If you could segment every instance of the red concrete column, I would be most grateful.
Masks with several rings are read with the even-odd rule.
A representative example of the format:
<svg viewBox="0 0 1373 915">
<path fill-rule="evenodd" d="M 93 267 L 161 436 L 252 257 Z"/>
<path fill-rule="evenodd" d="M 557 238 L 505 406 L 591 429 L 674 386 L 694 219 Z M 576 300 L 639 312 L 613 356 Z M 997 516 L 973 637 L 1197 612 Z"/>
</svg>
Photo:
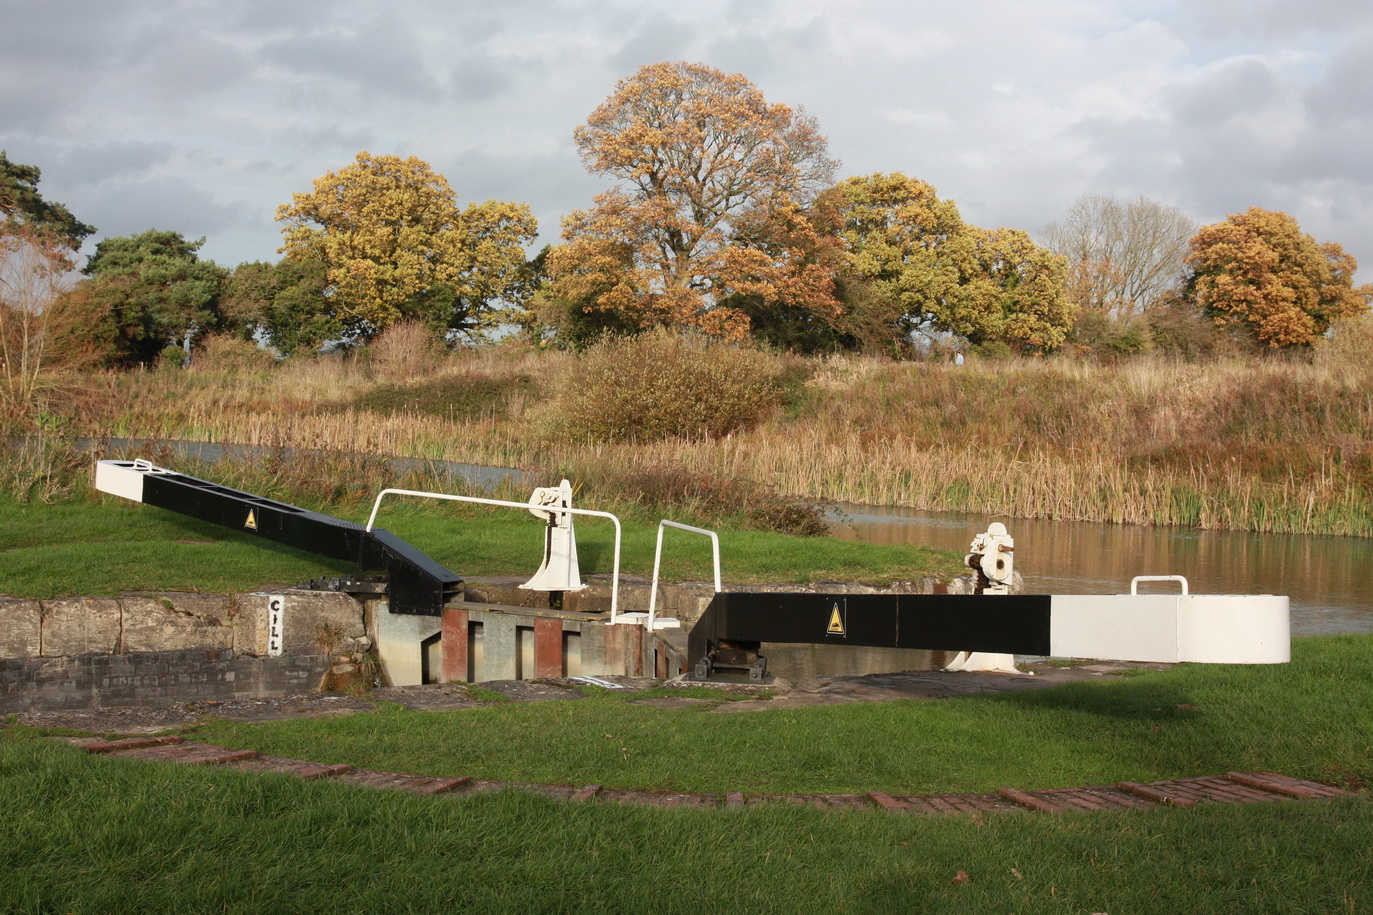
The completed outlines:
<svg viewBox="0 0 1373 915">
<path fill-rule="evenodd" d="M 535 618 L 534 623 L 534 678 L 560 678 L 563 674 L 563 630 L 561 620 L 549 618 Z"/>
<path fill-rule="evenodd" d="M 465 681 L 468 675 L 469 660 L 468 651 L 468 631 L 469 615 L 466 609 L 444 608 L 442 613 L 441 630 L 441 647 L 442 661 L 441 682 Z"/>
</svg>

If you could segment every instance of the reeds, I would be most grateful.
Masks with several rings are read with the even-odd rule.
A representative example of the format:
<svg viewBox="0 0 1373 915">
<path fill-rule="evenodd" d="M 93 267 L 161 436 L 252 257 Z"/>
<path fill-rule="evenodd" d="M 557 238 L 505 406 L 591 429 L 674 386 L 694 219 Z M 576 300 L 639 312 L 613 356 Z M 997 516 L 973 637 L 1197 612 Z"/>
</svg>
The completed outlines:
<svg viewBox="0 0 1373 915">
<path fill-rule="evenodd" d="M 267 372 L 169 372 L 96 377 L 74 413 L 86 434 L 143 438 L 184 438 L 283 449 L 412 457 L 596 475 L 602 490 L 611 478 L 678 471 L 723 483 L 733 481 L 796 497 L 1031 517 L 1295 533 L 1373 534 L 1373 356 L 1309 362 L 1235 358 L 1203 365 L 1141 358 L 1111 366 L 1068 360 L 1022 360 L 954 366 L 845 357 L 820 360 L 777 359 L 779 372 L 810 379 L 790 386 L 786 403 L 753 429 L 710 438 L 596 444 L 567 424 L 555 411 L 575 356 L 496 347 L 438 358 L 427 373 L 407 383 L 379 375 L 361 359 L 293 360 Z M 496 392 L 501 407 L 436 414 L 420 409 L 367 410 L 369 391 L 408 384 L 419 394 L 448 376 Z"/>
</svg>

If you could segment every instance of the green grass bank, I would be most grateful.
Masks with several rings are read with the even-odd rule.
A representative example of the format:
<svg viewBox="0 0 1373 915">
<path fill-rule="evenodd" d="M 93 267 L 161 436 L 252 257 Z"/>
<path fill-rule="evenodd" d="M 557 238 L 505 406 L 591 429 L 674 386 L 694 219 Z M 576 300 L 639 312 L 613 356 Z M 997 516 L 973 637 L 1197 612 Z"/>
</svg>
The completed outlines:
<svg viewBox="0 0 1373 915">
<path fill-rule="evenodd" d="M 779 806 L 724 810 L 667 810 L 560 802 L 513 791 L 466 797 L 419 798 L 280 777 L 94 757 L 11 722 L 0 728 L 0 810 L 13 839 L 0 848 L 0 911 L 538 912 L 655 911 L 1050 913 L 1361 913 L 1373 907 L 1373 803 L 1366 792 L 1348 800 L 1081 814 L 929 818 L 864 811 L 830 812 Z M 248 726 L 209 721 L 196 736 L 315 758 L 425 770 L 651 786 L 769 785 L 785 790 L 844 791 L 855 785 L 936 791 L 1080 784 L 1213 773 L 1233 768 L 1274 769 L 1357 787 L 1372 774 L 1371 637 L 1302 639 L 1290 666 L 1218 668 L 1196 666 L 1010 696 L 727 714 L 691 709 L 638 708 L 603 693 L 568 702 L 508 703 L 453 713 L 386 712 L 336 719 Z"/>
</svg>

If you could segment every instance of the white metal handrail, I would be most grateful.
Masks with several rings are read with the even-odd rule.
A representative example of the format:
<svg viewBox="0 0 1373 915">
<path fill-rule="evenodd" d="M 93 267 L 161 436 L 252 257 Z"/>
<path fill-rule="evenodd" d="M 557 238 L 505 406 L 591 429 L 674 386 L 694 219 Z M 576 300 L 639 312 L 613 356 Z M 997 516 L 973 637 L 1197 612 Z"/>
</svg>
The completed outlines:
<svg viewBox="0 0 1373 915">
<path fill-rule="evenodd" d="M 537 509 L 543 511 L 606 518 L 613 522 L 615 529 L 612 585 L 611 624 L 615 623 L 617 618 L 622 534 L 620 521 L 614 514 L 601 511 L 568 507 L 545 507 L 532 505 L 528 503 L 449 494 L 388 488 L 381 491 L 377 497 L 365 530 L 371 532 L 383 498 L 388 495 L 400 495 L 523 509 L 527 511 Z"/>
<path fill-rule="evenodd" d="M 1131 581 L 1131 595 L 1138 595 L 1137 586 L 1139 582 L 1177 582 L 1181 584 L 1181 594 L 1185 596 L 1189 594 L 1189 589 L 1187 580 L 1184 576 L 1178 575 L 1146 575 L 1142 576 L 1135 576 Z"/>
<path fill-rule="evenodd" d="M 648 616 L 648 631 L 653 632 L 655 616 L 664 528 L 669 527 L 705 536 L 711 540 L 713 553 L 714 590 L 717 594 L 722 590 L 719 542 L 717 534 L 712 531 L 664 519 L 660 521 L 658 528 Z"/>
</svg>

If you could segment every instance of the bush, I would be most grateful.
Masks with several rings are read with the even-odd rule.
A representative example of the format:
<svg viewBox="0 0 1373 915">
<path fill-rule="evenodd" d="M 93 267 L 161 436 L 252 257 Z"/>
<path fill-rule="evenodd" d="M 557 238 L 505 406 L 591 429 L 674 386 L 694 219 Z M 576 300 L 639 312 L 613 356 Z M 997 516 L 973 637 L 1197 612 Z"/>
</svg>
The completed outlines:
<svg viewBox="0 0 1373 915">
<path fill-rule="evenodd" d="M 1373 313 L 1366 312 L 1358 317 L 1343 319 L 1334 323 L 1326 337 L 1316 341 L 1316 352 L 1319 363 L 1329 368 L 1344 369 L 1362 372 L 1373 368 Z"/>
<path fill-rule="evenodd" d="M 571 369 L 559 399 L 562 415 L 571 433 L 595 440 L 638 442 L 677 437 L 691 439 L 717 437 L 751 427 L 781 402 L 783 367 L 779 359 L 750 345 L 722 343 L 679 331 L 655 330 L 634 337 L 610 339 L 587 350 Z"/>
<path fill-rule="evenodd" d="M 741 479 L 696 473 L 674 464 L 660 464 L 616 466 L 612 463 L 600 462 L 595 465 L 575 468 L 574 474 L 586 493 L 625 502 L 642 510 L 645 521 L 663 517 L 686 518 L 707 526 L 736 525 L 744 529 L 763 530 L 801 536 L 824 536 L 830 533 L 820 506 L 813 501 L 788 498 L 780 495 L 771 486 Z"/>
<path fill-rule="evenodd" d="M 157 362 L 158 369 L 177 369 L 185 366 L 187 359 L 187 355 L 181 344 L 169 344 L 161 350 Z"/>
<path fill-rule="evenodd" d="M 1159 352 L 1174 357 L 1189 360 L 1197 360 L 1211 357 L 1222 351 L 1233 347 L 1233 343 L 1200 310 L 1190 303 L 1178 301 L 1156 307 L 1149 312 L 1147 317 L 1153 348 Z"/>
<path fill-rule="evenodd" d="M 404 381 L 432 371 L 445 352 L 442 342 L 433 331 L 419 322 L 406 320 L 391 326 L 381 333 L 367 348 L 374 376 L 388 381 Z"/>
<path fill-rule="evenodd" d="M 1073 329 L 1072 340 L 1084 351 L 1096 356 L 1119 357 L 1140 353 L 1146 348 L 1148 341 L 1140 327 L 1133 323 L 1115 320 L 1099 312 L 1088 311 L 1079 315 Z"/>
<path fill-rule="evenodd" d="M 192 370 L 233 374 L 269 370 L 277 361 L 272 353 L 259 347 L 255 342 L 243 339 L 232 334 L 216 334 L 206 338 L 196 352 L 190 363 Z"/>
<path fill-rule="evenodd" d="M 456 420 L 472 419 L 484 416 L 503 417 L 509 415 L 509 401 L 514 394 L 533 390 L 532 376 L 518 375 L 507 378 L 498 378 L 462 375 L 445 375 L 439 377 L 401 385 L 381 385 L 358 396 L 351 402 L 354 408 L 385 414 L 392 414 L 406 411 Z"/>
</svg>

